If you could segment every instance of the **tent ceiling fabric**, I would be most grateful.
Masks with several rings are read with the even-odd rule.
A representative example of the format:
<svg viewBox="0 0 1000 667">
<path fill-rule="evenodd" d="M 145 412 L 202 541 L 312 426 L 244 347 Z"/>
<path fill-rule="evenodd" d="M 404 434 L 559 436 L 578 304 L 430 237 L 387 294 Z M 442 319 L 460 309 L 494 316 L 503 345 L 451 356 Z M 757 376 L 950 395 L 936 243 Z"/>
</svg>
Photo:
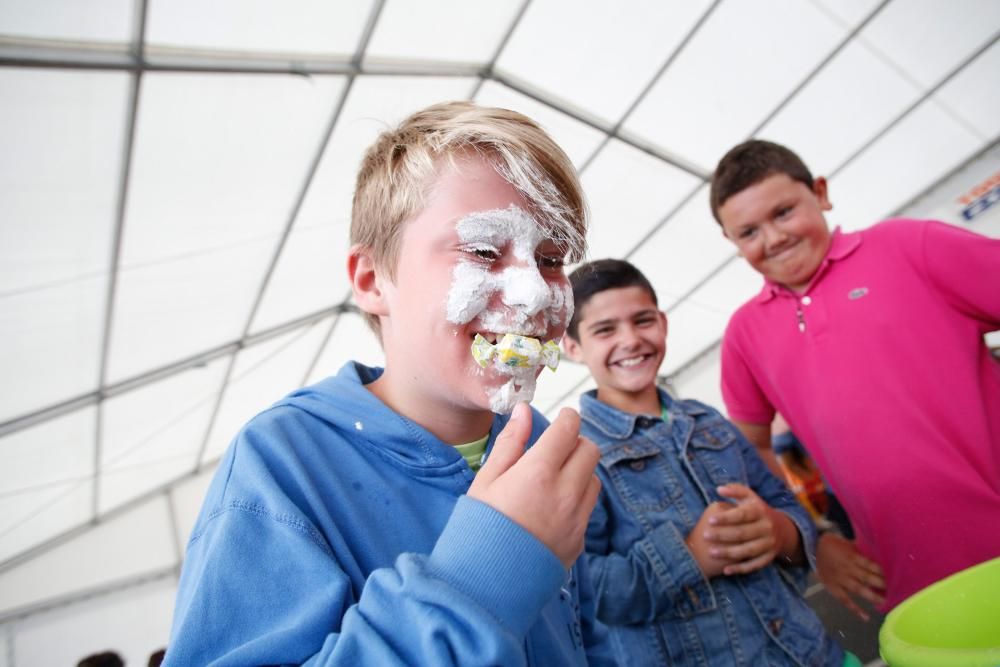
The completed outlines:
<svg viewBox="0 0 1000 667">
<path fill-rule="evenodd" d="M 360 153 L 381 129 L 428 103 L 463 98 L 522 110 L 546 126 L 579 168 L 593 213 L 590 257 L 628 256 L 650 274 L 673 321 L 665 374 L 675 373 L 717 343 L 731 310 L 759 288 L 759 280 L 721 236 L 708 213 L 706 178 L 725 148 L 752 135 L 787 142 L 832 183 L 832 222 L 853 230 L 898 210 L 997 141 L 1000 130 L 1000 3 L 992 0 L 947 3 L 942 0 L 812 0 L 583 3 L 569 0 L 374 2 L 203 0 L 0 0 L 0 370 L 0 621 L 113 580 L 103 569 L 85 582 L 46 578 L 39 568 L 71 545 L 132 526 L 149 532 L 148 546 L 115 571 L 140 578 L 176 568 L 207 472 L 242 422 L 289 390 L 332 373 L 350 356 L 378 364 L 382 353 L 350 303 L 345 271 L 351 192 Z M 539 381 L 538 406 L 550 410 L 571 402 L 589 382 L 583 368 L 569 364 Z"/>
</svg>

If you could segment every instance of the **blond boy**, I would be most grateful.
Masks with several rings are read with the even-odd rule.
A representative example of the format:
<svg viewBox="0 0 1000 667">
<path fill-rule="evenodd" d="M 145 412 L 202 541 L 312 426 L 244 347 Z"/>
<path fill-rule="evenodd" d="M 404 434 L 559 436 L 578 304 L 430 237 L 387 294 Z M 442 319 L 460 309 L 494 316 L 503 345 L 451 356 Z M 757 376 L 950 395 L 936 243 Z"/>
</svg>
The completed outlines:
<svg viewBox="0 0 1000 667">
<path fill-rule="evenodd" d="M 565 665 L 603 662 L 603 627 L 594 624 L 589 582 L 580 557 L 587 520 L 598 493 L 596 446 L 579 438 L 579 416 L 567 409 L 550 425 L 526 405 L 547 355 L 527 353 L 516 366 L 498 362 L 504 344 L 541 347 L 561 337 L 573 308 L 562 263 L 582 255 L 586 211 L 574 170 L 565 155 L 535 123 L 515 112 L 452 102 L 422 110 L 379 137 L 363 159 L 355 193 L 348 269 L 356 301 L 379 335 L 387 358 L 384 370 L 349 362 L 336 376 L 296 392 L 252 420 L 237 437 L 222 461 L 189 544 L 166 664 L 234 664 Z"/>
</svg>

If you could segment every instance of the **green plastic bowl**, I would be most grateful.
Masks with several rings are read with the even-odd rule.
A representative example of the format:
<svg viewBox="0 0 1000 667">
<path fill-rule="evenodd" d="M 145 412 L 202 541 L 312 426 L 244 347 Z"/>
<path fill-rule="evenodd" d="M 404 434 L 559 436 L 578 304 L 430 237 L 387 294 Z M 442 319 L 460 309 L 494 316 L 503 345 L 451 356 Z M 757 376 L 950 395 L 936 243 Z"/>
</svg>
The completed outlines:
<svg viewBox="0 0 1000 667">
<path fill-rule="evenodd" d="M 1000 667 L 1000 557 L 956 573 L 923 589 L 902 602 L 887 615 L 879 633 L 880 654 L 885 662 L 892 667 Z"/>
</svg>

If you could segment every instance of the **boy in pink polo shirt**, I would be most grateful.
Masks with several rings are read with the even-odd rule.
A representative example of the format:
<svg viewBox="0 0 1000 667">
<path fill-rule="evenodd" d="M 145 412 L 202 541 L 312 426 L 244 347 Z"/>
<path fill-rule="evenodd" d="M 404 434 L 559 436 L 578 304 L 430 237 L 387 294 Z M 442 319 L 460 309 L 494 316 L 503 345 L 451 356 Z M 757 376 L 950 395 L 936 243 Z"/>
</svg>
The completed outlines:
<svg viewBox="0 0 1000 667">
<path fill-rule="evenodd" d="M 936 221 L 888 220 L 856 233 L 829 232 L 823 212 L 831 209 L 825 178 L 814 178 L 799 157 L 783 146 L 753 139 L 730 150 L 717 166 L 711 185 L 712 214 L 749 264 L 766 278 L 764 288 L 732 316 L 722 342 L 722 391 L 730 417 L 771 464 L 770 425 L 776 411 L 782 414 L 808 449 L 855 524 L 856 544 L 832 534 L 823 535 L 818 548 L 819 574 L 833 595 L 865 619 L 854 595 L 888 609 L 924 587 L 959 570 L 1000 555 L 1000 366 L 985 346 L 984 333 L 1000 328 L 1000 242 Z"/>
</svg>

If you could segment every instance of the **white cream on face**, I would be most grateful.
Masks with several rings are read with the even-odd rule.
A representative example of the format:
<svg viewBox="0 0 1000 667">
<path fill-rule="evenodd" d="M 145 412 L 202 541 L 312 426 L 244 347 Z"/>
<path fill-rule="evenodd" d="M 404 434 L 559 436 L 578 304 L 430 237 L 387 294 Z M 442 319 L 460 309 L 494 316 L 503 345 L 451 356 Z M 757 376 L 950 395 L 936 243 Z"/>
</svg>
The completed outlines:
<svg viewBox="0 0 1000 667">
<path fill-rule="evenodd" d="M 545 239 L 537 222 L 521 208 L 512 205 L 507 208 L 471 213 L 458 221 L 456 227 L 460 240 L 470 250 L 470 259 L 459 262 L 453 270 L 452 285 L 447 298 L 447 320 L 459 326 L 478 318 L 481 331 L 500 334 L 509 332 L 540 338 L 546 335 L 550 327 L 567 323 L 572 315 L 573 303 L 571 288 L 567 285 L 550 285 L 539 272 L 535 258 L 538 247 Z M 492 411 L 500 413 L 509 413 L 518 401 L 530 401 L 533 397 L 538 368 L 516 368 L 492 366 L 500 372 L 512 376 L 501 388 L 488 390 Z M 499 273 L 490 271 L 490 263 L 471 258 L 475 251 L 499 257 L 509 249 L 518 261 L 518 266 L 509 266 Z M 498 308 L 488 308 L 493 296 L 499 292 L 503 306 Z"/>
</svg>

